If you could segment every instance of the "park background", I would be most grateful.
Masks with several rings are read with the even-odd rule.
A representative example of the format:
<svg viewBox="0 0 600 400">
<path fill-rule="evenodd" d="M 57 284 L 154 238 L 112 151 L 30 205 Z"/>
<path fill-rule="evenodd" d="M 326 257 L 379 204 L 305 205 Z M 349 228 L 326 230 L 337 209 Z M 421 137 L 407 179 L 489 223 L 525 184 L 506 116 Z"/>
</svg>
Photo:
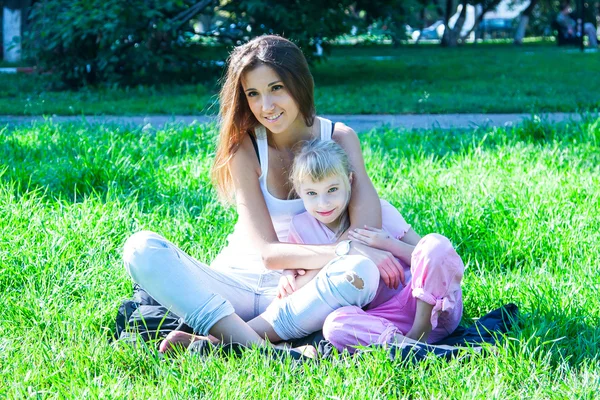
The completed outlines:
<svg viewBox="0 0 600 400">
<path fill-rule="evenodd" d="M 600 387 L 599 342 L 600 162 L 600 54 L 576 42 L 559 47 L 554 22 L 560 3 L 546 0 L 518 2 L 447 0 L 346 1 L 205 1 L 100 0 L 3 1 L 3 59 L 0 66 L 0 149 L 0 398 L 87 398 L 597 398 Z M 141 229 L 156 230 L 202 261 L 213 260 L 235 223 L 235 211 L 217 202 L 209 177 L 217 133 L 216 122 L 184 124 L 178 116 L 215 116 L 219 84 L 230 48 L 262 33 L 279 33 L 295 41 L 309 58 L 316 83 L 317 112 L 350 121 L 366 114 L 376 118 L 412 116 L 517 114 L 525 116 L 512 124 L 468 123 L 451 128 L 411 129 L 400 124 L 378 124 L 358 130 L 367 169 L 381 197 L 393 203 L 419 233 L 439 232 L 452 240 L 467 265 L 464 282 L 465 324 L 506 303 L 516 303 L 522 310 L 518 322 L 495 349 L 447 361 L 433 358 L 417 364 L 390 359 L 384 350 L 370 351 L 357 358 L 344 357 L 301 364 L 267 357 L 253 349 L 238 357 L 189 355 L 161 360 L 153 347 L 109 343 L 119 302 L 131 295 L 131 282 L 121 264 L 121 247 L 128 236 Z M 598 0 L 574 3 L 575 16 L 598 27 Z M 147 117 L 143 124 L 111 120 L 113 116 Z M 155 114 L 171 117 L 171 123 L 153 124 Z"/>
</svg>

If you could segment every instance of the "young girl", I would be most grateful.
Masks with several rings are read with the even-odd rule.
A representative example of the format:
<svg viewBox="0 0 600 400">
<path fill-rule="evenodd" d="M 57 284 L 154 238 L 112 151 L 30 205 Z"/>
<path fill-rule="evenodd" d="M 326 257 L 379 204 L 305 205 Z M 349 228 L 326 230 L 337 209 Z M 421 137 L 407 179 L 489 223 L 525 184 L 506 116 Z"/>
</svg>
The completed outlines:
<svg viewBox="0 0 600 400">
<path fill-rule="evenodd" d="M 438 341 L 453 332 L 458 325 L 462 316 L 461 282 L 465 266 L 447 238 L 437 234 L 431 234 L 421 238 L 414 232 L 397 210 L 381 199 L 383 229 L 377 229 L 367 226 L 362 229 L 352 229 L 348 236 L 350 240 L 344 244 L 351 247 L 357 242 L 392 253 L 404 267 L 407 285 L 391 295 L 380 290 L 366 311 L 354 305 L 337 309 L 328 316 L 323 327 L 324 336 L 339 349 L 347 348 L 352 352 L 355 345 L 379 344 L 414 340 L 431 343 Z M 343 149 L 334 142 L 312 141 L 303 147 L 295 159 L 291 176 L 294 189 L 303 202 L 307 212 L 293 216 L 288 238 L 291 243 L 314 244 L 332 243 L 349 228 L 348 203 L 350 198 L 353 173 L 347 156 Z M 279 297 L 284 297 L 306 284 L 320 272 L 314 271 L 301 271 L 302 276 L 293 271 L 286 271 L 280 280 Z M 352 276 L 348 279 L 358 279 L 357 288 L 361 286 L 360 277 Z"/>
</svg>

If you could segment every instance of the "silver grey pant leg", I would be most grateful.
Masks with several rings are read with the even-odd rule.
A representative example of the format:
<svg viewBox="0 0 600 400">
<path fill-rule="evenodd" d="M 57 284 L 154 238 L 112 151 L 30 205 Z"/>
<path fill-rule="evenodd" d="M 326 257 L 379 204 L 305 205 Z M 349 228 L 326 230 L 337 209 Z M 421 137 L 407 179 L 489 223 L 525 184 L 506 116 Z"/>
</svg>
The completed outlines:
<svg viewBox="0 0 600 400">
<path fill-rule="evenodd" d="M 245 277 L 212 268 L 192 258 L 163 237 L 153 232 L 142 231 L 134 234 L 127 241 L 124 247 L 124 264 L 132 279 L 148 292 L 151 296 L 174 313 L 180 316 L 199 334 L 207 335 L 210 329 L 217 321 L 235 312 L 244 320 L 252 319 L 265 309 L 275 296 L 261 294 L 260 285 L 265 279 L 260 272 L 248 271 Z M 268 284 L 276 286 L 278 280 L 272 279 Z"/>
<path fill-rule="evenodd" d="M 325 266 L 317 276 L 305 286 L 282 300 L 275 300 L 261 316 L 269 323 L 280 338 L 287 340 L 303 337 L 321 329 L 326 318 L 332 311 L 345 306 L 354 306 L 363 307 L 372 301 L 376 294 L 380 279 L 380 274 L 375 264 L 366 257 L 354 255 L 338 257 Z"/>
<path fill-rule="evenodd" d="M 163 237 L 153 232 L 143 231 L 130 236 L 124 247 L 124 261 L 126 269 L 134 280 L 161 304 L 180 316 L 199 334 L 207 335 L 211 327 L 221 319 L 236 312 L 246 322 L 266 310 L 262 315 L 273 327 L 276 333 L 283 339 L 299 338 L 321 329 L 326 318 L 334 309 L 351 305 L 363 307 L 374 299 L 380 279 L 379 272 L 373 262 L 363 256 L 347 256 L 334 259 L 307 285 L 283 300 L 274 302 L 278 280 L 278 273 L 238 270 L 231 272 L 214 269 L 192 258 Z"/>
</svg>

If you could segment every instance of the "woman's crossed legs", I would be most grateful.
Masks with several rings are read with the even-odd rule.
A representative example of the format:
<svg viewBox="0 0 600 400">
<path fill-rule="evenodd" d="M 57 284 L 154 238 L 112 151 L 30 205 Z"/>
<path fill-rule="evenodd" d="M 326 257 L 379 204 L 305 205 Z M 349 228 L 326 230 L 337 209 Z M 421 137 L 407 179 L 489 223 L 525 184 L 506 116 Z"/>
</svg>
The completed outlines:
<svg viewBox="0 0 600 400">
<path fill-rule="evenodd" d="M 132 278 L 160 303 L 182 317 L 198 334 L 205 336 L 211 335 L 219 340 L 247 345 L 255 344 L 264 345 L 266 338 L 273 342 L 301 337 L 320 329 L 328 314 L 337 308 L 352 305 L 363 307 L 374 298 L 379 282 L 379 273 L 374 263 L 361 256 L 348 256 L 333 260 L 311 282 L 293 295 L 270 305 L 261 317 L 255 318 L 275 297 L 275 288 L 278 280 L 274 278 L 272 291 L 259 287 L 262 280 L 259 272 L 255 279 L 240 279 L 235 274 L 213 269 L 189 256 L 158 234 L 144 231 L 132 235 L 124 246 L 124 263 Z M 173 333 L 161 347 L 163 351 L 176 343 L 191 343 L 195 338 L 181 333 Z M 243 321 L 251 320 L 248 324 Z"/>
</svg>

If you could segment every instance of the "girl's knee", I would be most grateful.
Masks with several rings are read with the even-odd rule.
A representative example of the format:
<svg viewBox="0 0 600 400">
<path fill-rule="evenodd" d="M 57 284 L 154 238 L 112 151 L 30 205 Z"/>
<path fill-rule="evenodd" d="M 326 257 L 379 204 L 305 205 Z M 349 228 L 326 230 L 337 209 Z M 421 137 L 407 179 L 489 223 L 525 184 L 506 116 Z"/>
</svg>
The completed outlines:
<svg viewBox="0 0 600 400">
<path fill-rule="evenodd" d="M 436 233 L 432 233 L 424 236 L 417 244 L 415 248 L 415 252 L 425 253 L 440 252 L 445 252 L 451 249 L 454 250 L 453 246 L 449 239 L 442 235 Z"/>
<path fill-rule="evenodd" d="M 439 234 L 433 233 L 423 237 L 416 246 L 412 256 L 411 269 L 413 278 L 417 275 L 424 273 L 425 268 L 428 272 L 427 275 L 438 273 L 438 269 L 443 269 L 445 273 L 456 274 L 462 276 L 464 272 L 464 265 L 460 257 L 457 253 L 449 239 Z"/>
<path fill-rule="evenodd" d="M 354 256 L 345 256 L 329 266 L 329 277 L 335 276 L 339 278 L 332 282 L 337 286 L 340 291 L 344 293 L 346 299 L 349 304 L 361 307 L 372 301 L 376 294 L 380 279 L 380 274 L 378 269 L 374 262 L 367 258 L 362 256 L 352 255 Z"/>
<path fill-rule="evenodd" d="M 461 259 L 448 239 L 438 234 L 432 234 L 424 237 L 416 246 L 411 264 L 412 280 L 411 279 L 412 296 L 434 306 L 431 315 L 431 323 L 434 329 L 437 325 L 437 319 L 441 312 L 452 310 L 460 299 L 461 293 L 461 284 L 464 272 L 464 265 Z"/>
</svg>

